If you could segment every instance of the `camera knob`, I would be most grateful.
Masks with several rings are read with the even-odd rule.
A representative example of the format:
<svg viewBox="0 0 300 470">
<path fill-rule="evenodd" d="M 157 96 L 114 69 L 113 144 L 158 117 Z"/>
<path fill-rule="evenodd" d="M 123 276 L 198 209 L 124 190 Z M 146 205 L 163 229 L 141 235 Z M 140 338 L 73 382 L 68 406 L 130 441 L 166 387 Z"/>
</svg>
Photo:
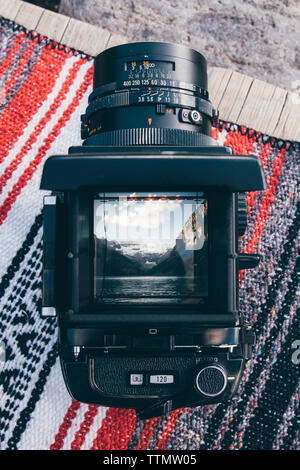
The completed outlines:
<svg viewBox="0 0 300 470">
<path fill-rule="evenodd" d="M 199 124 L 202 119 L 201 114 L 196 110 L 192 110 L 189 114 L 190 120 L 195 124 Z"/>
<path fill-rule="evenodd" d="M 245 232 L 247 227 L 247 202 L 246 195 L 243 193 L 239 193 L 238 196 L 238 235 L 240 236 L 244 235 Z"/>
<path fill-rule="evenodd" d="M 225 390 L 227 383 L 227 376 L 223 368 L 217 365 L 208 365 L 200 370 L 196 378 L 196 386 L 200 393 L 208 397 L 215 397 L 221 394 Z"/>
</svg>

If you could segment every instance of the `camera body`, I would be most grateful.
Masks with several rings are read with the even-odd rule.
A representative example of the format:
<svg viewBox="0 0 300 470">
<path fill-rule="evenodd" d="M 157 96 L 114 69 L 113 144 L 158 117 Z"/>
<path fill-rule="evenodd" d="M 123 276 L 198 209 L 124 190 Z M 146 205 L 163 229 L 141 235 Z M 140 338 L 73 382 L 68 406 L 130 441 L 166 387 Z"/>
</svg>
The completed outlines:
<svg viewBox="0 0 300 470">
<path fill-rule="evenodd" d="M 146 79 L 144 70 L 157 69 L 157 54 L 162 51 L 162 43 L 137 43 L 105 51 L 113 61 L 112 72 L 103 69 L 100 88 L 96 85 L 83 121 L 82 131 L 85 141 L 83 146 L 69 148 L 69 154 L 50 157 L 45 164 L 40 188 L 53 191 L 44 201 L 43 316 L 57 316 L 59 329 L 59 351 L 64 378 L 70 394 L 78 401 L 115 407 L 134 408 L 144 417 L 158 416 L 176 408 L 217 403 L 229 399 L 236 390 L 254 341 L 254 336 L 239 312 L 238 292 L 239 270 L 258 266 L 258 255 L 238 253 L 238 238 L 245 232 L 247 213 L 245 191 L 264 189 L 264 178 L 259 160 L 254 156 L 235 156 L 230 148 L 217 146 L 209 135 L 213 117 L 205 91 L 189 90 L 182 102 L 171 94 L 178 84 L 172 77 L 176 68 L 171 59 L 161 61 L 164 78 L 149 71 Z M 121 65 L 127 74 L 130 63 L 129 79 L 122 82 L 122 93 L 111 92 L 114 77 Z M 143 112 L 149 125 L 140 130 L 124 113 L 133 107 L 132 121 L 141 120 Z M 115 130 L 116 116 L 120 111 L 123 129 Z M 144 84 L 131 71 L 139 64 Z M 180 47 L 177 55 L 186 56 L 190 50 Z M 150 81 L 156 93 L 146 91 Z M 95 81 L 100 80 L 96 62 Z M 175 46 L 167 45 L 168 56 Z M 160 93 L 163 102 L 155 102 Z M 152 57 L 144 53 L 152 49 Z M 151 126 L 162 116 L 155 128 Z M 141 101 L 146 95 L 150 101 Z"/>
</svg>

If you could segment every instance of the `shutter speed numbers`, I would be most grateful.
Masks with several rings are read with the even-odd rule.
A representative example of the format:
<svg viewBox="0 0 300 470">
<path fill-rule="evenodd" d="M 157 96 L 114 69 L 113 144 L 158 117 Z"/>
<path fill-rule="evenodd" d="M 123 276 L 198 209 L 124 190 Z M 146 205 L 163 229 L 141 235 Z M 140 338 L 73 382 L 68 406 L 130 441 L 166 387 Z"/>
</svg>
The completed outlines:
<svg viewBox="0 0 300 470">
<path fill-rule="evenodd" d="M 135 79 L 131 80 L 127 80 L 123 81 L 123 85 L 124 87 L 135 86 L 150 86 L 148 85 L 155 86 L 169 86 L 170 81 L 168 81 L 164 79 L 144 79 L 140 80 L 138 79 Z M 177 82 L 173 81 L 175 83 L 171 83 L 171 85 L 175 86 Z"/>
</svg>

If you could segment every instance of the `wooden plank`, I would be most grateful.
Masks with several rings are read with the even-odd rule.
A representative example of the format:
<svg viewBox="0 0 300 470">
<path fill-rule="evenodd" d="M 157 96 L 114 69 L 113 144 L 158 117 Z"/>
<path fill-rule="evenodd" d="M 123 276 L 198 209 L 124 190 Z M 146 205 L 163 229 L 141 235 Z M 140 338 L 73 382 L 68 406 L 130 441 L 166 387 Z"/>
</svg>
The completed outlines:
<svg viewBox="0 0 300 470">
<path fill-rule="evenodd" d="M 110 37 L 108 42 L 106 48 L 108 48 L 116 46 L 127 43 L 129 42 L 127 38 L 121 35 L 115 34 L 113 33 Z"/>
<path fill-rule="evenodd" d="M 235 122 L 271 135 L 274 134 L 276 124 L 278 123 L 285 101 L 287 92 L 286 91 L 260 80 L 255 79 L 248 94 L 241 111 Z"/>
<path fill-rule="evenodd" d="M 232 71 L 224 68 L 217 67 L 213 67 L 208 69 L 208 88 L 210 100 L 215 108 L 218 109 L 221 100 L 228 84 L 230 78 L 232 74 Z"/>
<path fill-rule="evenodd" d="M 300 95 L 296 93 L 288 92 L 284 106 L 276 127 L 274 131 L 274 135 L 286 140 L 296 141 L 300 142 Z"/>
<path fill-rule="evenodd" d="M 44 9 L 35 5 L 28 3 L 22 2 L 22 4 L 14 20 L 17 23 L 22 25 L 26 28 L 31 30 L 35 29 L 44 11 Z"/>
<path fill-rule="evenodd" d="M 1 0 L 0 3 L 0 16 L 1 16 L 7 19 L 14 21 L 17 14 L 23 3 L 22 1 L 18 0 Z"/>
<path fill-rule="evenodd" d="M 264 132 L 270 135 L 275 135 L 277 125 L 280 121 L 288 93 L 287 91 L 279 87 L 275 87 L 274 93 L 270 101 L 266 114 L 266 124 Z"/>
<path fill-rule="evenodd" d="M 82 51 L 89 55 L 93 56 L 97 55 L 105 49 L 110 39 L 111 33 L 95 26 L 87 24 L 83 22 L 73 19 L 71 19 L 61 39 L 61 43 L 65 45 L 69 46 Z"/>
<path fill-rule="evenodd" d="M 36 30 L 39 33 L 57 42 L 61 42 L 61 40 L 69 22 L 70 22 L 70 17 L 56 13 L 49 10 L 44 10 L 37 25 Z"/>
<path fill-rule="evenodd" d="M 236 123 L 239 116 L 243 108 L 244 103 L 248 94 L 253 81 L 252 78 L 242 74 L 234 71 L 231 75 L 228 81 L 226 88 L 220 101 L 218 107 L 220 114 L 220 118 L 226 121 L 230 121 Z"/>
</svg>

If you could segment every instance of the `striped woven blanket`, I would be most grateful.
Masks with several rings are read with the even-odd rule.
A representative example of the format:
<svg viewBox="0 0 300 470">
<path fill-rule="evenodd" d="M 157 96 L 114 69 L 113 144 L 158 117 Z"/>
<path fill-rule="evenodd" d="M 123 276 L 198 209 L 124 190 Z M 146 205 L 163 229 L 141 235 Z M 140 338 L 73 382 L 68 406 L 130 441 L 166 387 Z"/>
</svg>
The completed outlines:
<svg viewBox="0 0 300 470">
<path fill-rule="evenodd" d="M 297 244 L 299 240 L 299 143 L 281 141 L 253 130 L 223 122 L 212 133 L 221 145 L 232 146 L 235 153 L 246 154 L 254 153 L 260 157 L 266 176 L 267 188 L 264 193 L 248 193 L 248 228 L 241 240 L 241 251 L 261 253 L 263 260 L 257 269 L 246 271 L 241 281 L 241 308 L 247 321 L 252 324 L 257 338 L 252 360 L 244 374 L 236 398 L 221 405 L 175 410 L 165 417 L 140 421 L 134 411 L 81 404 L 71 399 L 64 385 L 57 357 L 55 320 L 40 318 L 41 290 L 42 201 L 44 193 L 38 190 L 43 164 L 51 154 L 66 153 L 70 145 L 80 145 L 80 114 L 84 112 L 92 87 L 93 59 L 3 19 L 0 23 L 0 131 L 0 330 L 0 449 L 233 449 L 299 449 L 299 362 L 300 328 L 297 313 Z"/>
</svg>

